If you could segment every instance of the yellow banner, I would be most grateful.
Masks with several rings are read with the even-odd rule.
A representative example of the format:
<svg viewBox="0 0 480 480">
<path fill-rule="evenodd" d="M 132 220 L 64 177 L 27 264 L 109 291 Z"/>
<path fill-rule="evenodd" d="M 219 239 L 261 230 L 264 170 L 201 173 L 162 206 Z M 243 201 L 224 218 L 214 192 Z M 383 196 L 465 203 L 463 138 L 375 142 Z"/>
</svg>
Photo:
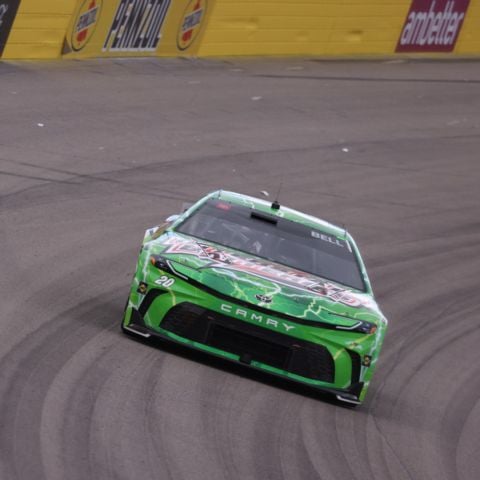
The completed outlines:
<svg viewBox="0 0 480 480">
<path fill-rule="evenodd" d="M 480 54 L 480 0 L 350 0 L 346 2 L 335 0 L 306 1 L 302 0 L 217 0 L 215 9 L 208 22 L 207 31 L 198 52 L 198 56 L 263 55 L 308 55 L 342 57 L 373 56 L 392 56 L 396 53 L 408 51 L 410 55 L 434 56 L 439 54 Z M 457 32 L 448 47 L 438 48 L 423 44 L 401 49 L 398 44 L 405 27 L 409 22 L 414 36 L 424 38 L 425 32 L 438 30 L 441 23 L 450 37 L 450 30 Z"/>
<path fill-rule="evenodd" d="M 350 0 L 346 3 L 335 0 L 52 0 L 0 0 L 0 55 L 2 59 L 73 58 L 124 56 L 219 56 L 246 55 L 309 55 L 337 57 L 410 55 L 434 56 L 438 54 L 480 56 L 480 0 Z"/>
</svg>

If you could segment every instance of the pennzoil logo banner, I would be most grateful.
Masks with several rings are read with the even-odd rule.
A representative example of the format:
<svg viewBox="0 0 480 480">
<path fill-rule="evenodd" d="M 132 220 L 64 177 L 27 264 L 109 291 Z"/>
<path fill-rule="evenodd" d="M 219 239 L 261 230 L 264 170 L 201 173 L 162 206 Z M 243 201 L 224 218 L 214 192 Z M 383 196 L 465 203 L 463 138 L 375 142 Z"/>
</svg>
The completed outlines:
<svg viewBox="0 0 480 480">
<path fill-rule="evenodd" d="M 177 48 L 182 51 L 188 49 L 198 35 L 202 26 L 202 20 L 206 17 L 207 4 L 207 0 L 190 0 L 184 12 L 183 16 L 177 36 Z"/>
<path fill-rule="evenodd" d="M 100 14 L 102 6 L 102 0 L 84 0 L 77 13 L 72 32 L 70 43 L 73 50 L 77 52 L 83 49 L 94 33 Z"/>
<path fill-rule="evenodd" d="M 82 58 L 94 57 L 139 56 L 175 56 L 184 51 L 194 54 L 198 51 L 200 41 L 214 0 L 76 0 L 76 6 L 68 27 L 64 40 L 62 51 L 63 56 Z"/>
<path fill-rule="evenodd" d="M 3 51 L 8 39 L 10 32 L 12 26 L 19 6 L 20 0 L 0 0 L 0 58 L 2 55 Z"/>
<path fill-rule="evenodd" d="M 107 35 L 102 48 L 102 52 L 153 52 L 157 49 L 161 36 L 161 29 L 165 19 L 171 0 L 121 0 L 117 8 L 114 18 Z"/>
<path fill-rule="evenodd" d="M 453 52 L 469 5 L 469 0 L 413 0 L 408 13 L 397 44 L 396 52 Z"/>
</svg>

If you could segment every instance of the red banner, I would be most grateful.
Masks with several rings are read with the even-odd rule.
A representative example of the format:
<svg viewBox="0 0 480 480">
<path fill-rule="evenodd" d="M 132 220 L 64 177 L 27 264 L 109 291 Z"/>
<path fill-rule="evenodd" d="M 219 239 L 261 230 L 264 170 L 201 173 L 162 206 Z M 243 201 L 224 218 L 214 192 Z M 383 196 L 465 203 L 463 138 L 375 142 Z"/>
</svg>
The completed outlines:
<svg viewBox="0 0 480 480">
<path fill-rule="evenodd" d="M 469 4 L 469 0 L 413 0 L 396 47 L 396 52 L 449 52 L 453 51 L 465 17 Z"/>
</svg>

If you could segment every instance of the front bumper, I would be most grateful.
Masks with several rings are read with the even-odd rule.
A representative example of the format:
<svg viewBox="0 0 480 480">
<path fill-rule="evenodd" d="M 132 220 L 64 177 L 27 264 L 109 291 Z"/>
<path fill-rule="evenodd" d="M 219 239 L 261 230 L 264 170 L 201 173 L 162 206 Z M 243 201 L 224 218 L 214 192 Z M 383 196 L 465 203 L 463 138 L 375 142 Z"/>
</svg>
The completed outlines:
<svg viewBox="0 0 480 480">
<path fill-rule="evenodd" d="M 360 364 L 351 367 L 351 383 L 345 388 L 339 388 L 334 384 L 335 372 L 335 362 L 325 347 L 244 323 L 238 320 L 203 308 L 196 305 L 186 304 L 181 308 L 181 315 L 177 312 L 182 305 L 172 308 L 170 313 L 165 315 L 158 328 L 153 328 L 145 322 L 144 315 L 154 301 L 148 300 L 146 305 L 143 301 L 138 309 L 128 306 L 122 327 L 125 332 L 148 339 L 155 338 L 186 346 L 235 363 L 239 363 L 253 369 L 263 371 L 291 382 L 299 383 L 319 391 L 333 395 L 339 400 L 351 405 L 361 404 L 364 391 L 364 382 L 359 381 Z M 357 358 L 350 353 L 351 359 Z"/>
</svg>

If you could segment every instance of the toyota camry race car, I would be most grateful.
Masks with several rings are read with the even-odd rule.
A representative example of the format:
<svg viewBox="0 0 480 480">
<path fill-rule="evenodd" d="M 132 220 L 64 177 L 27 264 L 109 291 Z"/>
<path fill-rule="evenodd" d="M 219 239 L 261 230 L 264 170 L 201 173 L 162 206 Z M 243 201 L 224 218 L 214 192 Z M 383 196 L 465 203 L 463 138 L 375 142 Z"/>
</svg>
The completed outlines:
<svg viewBox="0 0 480 480">
<path fill-rule="evenodd" d="M 122 324 L 123 332 L 145 337 L 157 337 L 180 344 L 334 394 L 338 400 L 352 404 L 360 404 L 363 400 L 376 365 L 388 323 L 376 304 L 364 265 L 354 240 L 346 230 L 281 205 L 231 192 L 217 191 L 205 196 L 182 214 L 170 217 L 164 225 L 146 230 Z"/>
</svg>

